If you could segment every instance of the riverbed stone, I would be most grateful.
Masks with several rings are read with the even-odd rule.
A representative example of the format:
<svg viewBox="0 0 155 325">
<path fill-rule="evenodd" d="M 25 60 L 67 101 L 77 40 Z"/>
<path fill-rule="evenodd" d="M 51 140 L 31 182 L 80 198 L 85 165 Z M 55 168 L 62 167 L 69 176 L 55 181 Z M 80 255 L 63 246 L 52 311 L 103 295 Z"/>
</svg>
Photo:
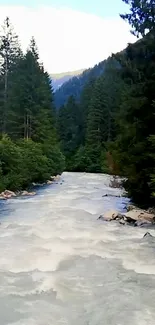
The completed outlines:
<svg viewBox="0 0 155 325">
<path fill-rule="evenodd" d="M 36 195 L 36 192 L 34 192 L 22 191 L 21 194 L 21 196 L 32 196 Z"/>
<path fill-rule="evenodd" d="M 122 220 L 119 220 L 119 224 L 124 225 L 126 225 L 127 224 L 125 220 L 124 219 L 120 219 Z"/>
<path fill-rule="evenodd" d="M 145 227 L 153 225 L 152 224 L 152 222 L 151 221 L 143 220 L 139 220 L 135 222 L 134 226 L 141 227 Z"/>
<path fill-rule="evenodd" d="M 104 221 L 117 221 L 121 224 L 124 225 L 126 224 L 141 227 L 147 227 L 155 224 L 155 215 L 152 213 L 148 213 L 150 212 L 137 208 L 135 208 L 125 213 L 121 213 L 115 210 L 111 210 L 106 212 L 106 213 L 100 215 L 99 219 L 103 220 Z"/>
<path fill-rule="evenodd" d="M 106 221 L 110 221 L 118 219 L 116 218 L 121 219 L 122 217 L 122 216 L 118 211 L 114 210 L 109 210 L 111 211 L 107 211 L 107 212 L 103 214 L 103 219 Z"/>
<path fill-rule="evenodd" d="M 139 209 L 135 209 L 130 211 L 126 213 L 125 212 L 126 219 L 127 217 L 128 222 L 141 221 L 148 221 L 152 223 L 154 223 L 155 221 L 155 215 L 147 212 L 147 211 Z"/>
<path fill-rule="evenodd" d="M 9 199 L 13 197 L 16 197 L 17 196 L 15 192 L 8 190 L 6 190 L 0 194 L 0 198 L 1 200 L 4 199 Z"/>
<path fill-rule="evenodd" d="M 54 182 L 52 180 L 48 180 L 47 183 L 47 185 L 50 185 Z"/>
<path fill-rule="evenodd" d="M 146 238 L 155 237 L 153 236 L 148 232 L 144 234 L 146 235 L 143 236 L 143 238 Z"/>
</svg>

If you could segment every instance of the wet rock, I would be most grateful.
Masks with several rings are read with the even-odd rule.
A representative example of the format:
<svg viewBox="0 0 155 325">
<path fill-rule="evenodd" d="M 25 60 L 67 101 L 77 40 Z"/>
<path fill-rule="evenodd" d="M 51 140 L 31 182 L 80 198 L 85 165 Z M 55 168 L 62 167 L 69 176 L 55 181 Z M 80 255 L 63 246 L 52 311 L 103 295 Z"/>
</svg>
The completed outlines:
<svg viewBox="0 0 155 325">
<path fill-rule="evenodd" d="M 119 212 L 118 214 L 118 211 L 114 210 L 109 210 L 111 211 L 107 211 L 105 214 L 101 215 L 103 218 L 103 220 L 108 221 L 116 220 L 118 218 L 122 218 L 122 216 Z"/>
<path fill-rule="evenodd" d="M 14 197 L 18 196 L 15 194 L 15 192 L 7 190 L 6 190 L 0 194 L 0 198 L 1 200 L 4 199 L 9 199 L 13 197 Z"/>
<path fill-rule="evenodd" d="M 155 221 L 155 215 L 153 214 L 151 214 L 144 210 L 139 209 L 135 209 L 133 210 L 132 210 L 126 213 L 125 214 L 126 217 L 128 222 L 145 221 L 147 222 L 148 221 L 152 223 L 154 223 Z"/>
<path fill-rule="evenodd" d="M 6 200 L 6 198 L 4 196 L 0 195 L 0 200 Z"/>
<path fill-rule="evenodd" d="M 151 227 L 152 223 L 152 222 L 145 220 L 139 220 L 135 222 L 134 226 L 143 227 L 149 226 L 150 225 Z"/>
<path fill-rule="evenodd" d="M 59 181 L 61 176 L 59 175 L 55 176 L 51 176 L 51 180 L 54 181 Z"/>
<path fill-rule="evenodd" d="M 127 212 L 131 211 L 135 209 L 138 209 L 133 205 L 128 205 L 127 208 Z"/>
<path fill-rule="evenodd" d="M 124 219 L 120 219 L 122 220 L 119 220 L 119 224 L 124 225 L 126 225 L 126 221 Z"/>
<path fill-rule="evenodd" d="M 118 198 L 122 197 L 122 195 L 118 195 L 110 194 L 104 194 L 106 195 L 102 195 L 102 197 L 120 197 Z"/>
<path fill-rule="evenodd" d="M 22 191 L 21 194 L 21 196 L 27 196 L 28 194 L 28 192 L 26 191 Z"/>
<path fill-rule="evenodd" d="M 36 192 L 34 192 L 22 191 L 21 194 L 21 196 L 32 196 L 36 195 Z"/>
<path fill-rule="evenodd" d="M 143 238 L 155 237 L 153 236 L 148 232 L 144 234 L 146 235 L 143 236 Z"/>
<path fill-rule="evenodd" d="M 15 192 L 7 190 L 5 190 L 4 193 L 6 195 L 11 195 L 12 197 L 16 197 L 16 196 Z"/>
<path fill-rule="evenodd" d="M 31 196 L 35 196 L 36 194 L 36 192 L 29 192 L 28 195 Z"/>
<path fill-rule="evenodd" d="M 141 227 L 146 227 L 150 226 L 155 225 L 155 215 L 150 213 L 147 211 L 135 208 L 133 208 L 133 209 L 123 214 L 115 210 L 112 210 L 108 211 L 102 215 L 100 215 L 99 219 L 106 221 L 113 221 L 115 220 L 119 222 L 120 224 L 125 225 L 129 225 Z"/>
<path fill-rule="evenodd" d="M 47 183 L 47 185 L 50 185 L 54 182 L 52 180 L 48 180 Z"/>
<path fill-rule="evenodd" d="M 101 220 L 105 221 L 103 216 L 101 215 L 100 215 L 97 220 Z"/>
</svg>

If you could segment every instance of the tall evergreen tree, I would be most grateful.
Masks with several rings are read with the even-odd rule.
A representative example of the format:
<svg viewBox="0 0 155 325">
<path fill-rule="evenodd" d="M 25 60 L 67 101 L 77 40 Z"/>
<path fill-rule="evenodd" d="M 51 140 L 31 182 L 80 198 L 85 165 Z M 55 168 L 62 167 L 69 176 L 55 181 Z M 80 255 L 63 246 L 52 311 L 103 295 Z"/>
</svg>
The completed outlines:
<svg viewBox="0 0 155 325">
<path fill-rule="evenodd" d="M 128 14 L 122 14 L 121 17 L 127 21 L 128 21 L 132 28 L 132 33 L 136 35 L 137 36 L 142 35 L 143 37 L 147 33 L 151 31 L 151 32 L 155 32 L 155 0 L 123 0 L 123 2 L 124 2 L 130 6 L 130 13 Z"/>
<path fill-rule="evenodd" d="M 154 196 L 152 198 L 152 186 L 150 185 L 152 181 L 153 165 L 154 146 L 151 145 L 150 138 L 154 133 L 154 125 L 155 121 L 154 106 L 153 104 L 155 99 L 154 91 L 155 75 L 155 50 L 153 28 L 154 21 L 152 24 L 152 31 L 146 35 L 143 39 L 133 45 L 129 45 L 127 49 L 120 57 L 122 78 L 123 78 L 126 84 L 126 90 L 122 99 L 122 101 L 118 124 L 120 125 L 117 143 L 118 161 L 127 178 L 126 187 L 130 195 L 133 199 L 136 202 L 144 205 L 155 204 Z M 133 14 L 131 24 L 135 21 L 134 27 L 136 32 L 139 31 L 140 25 L 143 29 L 143 21 L 138 20 L 139 27 L 137 27 L 137 19 Z"/>
<path fill-rule="evenodd" d="M 102 169 L 103 152 L 107 150 L 107 143 L 114 140 L 116 136 L 116 127 L 115 123 L 116 113 L 118 111 L 121 100 L 122 92 L 124 86 L 119 74 L 118 64 L 116 64 L 116 60 L 112 59 L 108 61 L 106 69 L 104 73 L 101 77 L 97 79 L 94 88 L 91 98 L 89 109 L 87 128 L 87 132 L 86 143 L 88 154 L 92 162 L 89 167 L 91 171 L 101 171 Z"/>
<path fill-rule="evenodd" d="M 53 102 L 53 93 L 51 87 L 51 82 L 48 75 L 44 70 L 43 66 L 39 62 L 39 54 L 33 37 L 31 41 L 30 45 L 25 55 L 22 54 L 18 41 L 18 37 L 14 36 L 8 17 L 4 25 L 4 32 L 0 40 L 0 97 L 1 128 L 0 153 L 0 190 L 8 189 L 15 190 L 24 188 L 32 184 L 32 182 L 44 182 L 51 176 L 62 172 L 64 168 L 64 157 L 60 151 L 56 135 L 55 114 Z M 7 132 L 7 135 L 3 134 Z"/>
<path fill-rule="evenodd" d="M 18 36 L 14 33 L 13 28 L 8 17 L 4 20 L 4 24 L 2 27 L 2 32 L 0 38 L 0 76 L 1 76 L 0 80 L 1 86 L 0 84 L 1 98 L 1 131 L 0 129 L 1 134 L 9 131 L 8 129 L 9 115 L 10 111 L 9 104 L 9 92 L 11 85 L 11 81 L 12 83 L 11 77 L 13 73 L 16 69 L 16 65 L 22 53 L 19 45 Z"/>
<path fill-rule="evenodd" d="M 67 157 L 71 156 L 74 154 L 78 147 L 81 142 L 81 138 L 80 121 L 81 118 L 80 113 L 79 106 L 75 101 L 74 97 L 72 95 L 68 100 L 67 104 L 60 109 L 58 115 L 58 132 L 61 143 L 61 146 L 63 150 Z"/>
</svg>

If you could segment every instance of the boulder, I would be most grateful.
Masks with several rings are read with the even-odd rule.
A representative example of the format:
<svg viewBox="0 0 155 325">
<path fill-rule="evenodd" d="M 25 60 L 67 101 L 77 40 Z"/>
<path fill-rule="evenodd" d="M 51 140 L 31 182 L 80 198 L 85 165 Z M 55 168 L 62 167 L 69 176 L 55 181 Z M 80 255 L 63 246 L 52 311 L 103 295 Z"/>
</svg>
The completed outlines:
<svg viewBox="0 0 155 325">
<path fill-rule="evenodd" d="M 10 195 L 12 197 L 16 197 L 16 196 L 15 192 L 7 190 L 5 190 L 4 193 L 4 195 Z"/>
<path fill-rule="evenodd" d="M 147 227 L 152 225 L 155 224 L 155 215 L 151 213 L 148 213 L 148 211 L 143 210 L 136 208 L 133 207 L 130 211 L 127 212 L 122 214 L 115 210 L 111 210 L 99 216 L 101 217 L 97 218 L 104 221 L 111 221 L 115 220 L 119 222 L 120 224 L 124 225 L 126 224 L 141 227 Z"/>
<path fill-rule="evenodd" d="M 47 183 L 47 185 L 50 185 L 54 182 L 52 180 L 48 180 Z"/>
<path fill-rule="evenodd" d="M 55 176 L 51 176 L 50 179 L 53 181 L 59 181 L 61 176 L 59 175 Z"/>
<path fill-rule="evenodd" d="M 22 191 L 21 194 L 21 196 L 32 196 L 36 195 L 36 192 L 34 192 Z"/>
<path fill-rule="evenodd" d="M 142 227 L 149 226 L 150 225 L 151 227 L 152 223 L 152 222 L 145 220 L 139 220 L 135 222 L 134 226 Z"/>
<path fill-rule="evenodd" d="M 16 194 L 12 191 L 6 190 L 0 194 L 0 198 L 1 200 L 4 199 L 9 199 L 13 197 L 16 197 Z"/>
<path fill-rule="evenodd" d="M 5 199 L 7 198 L 2 195 L 0 195 L 0 200 L 7 200 Z"/>
<path fill-rule="evenodd" d="M 100 215 L 97 220 L 103 220 L 104 222 L 104 217 L 101 215 Z"/>
<path fill-rule="evenodd" d="M 108 211 L 102 215 L 101 215 L 103 218 L 103 220 L 108 221 L 116 220 L 116 219 L 118 220 L 119 218 L 119 220 L 123 218 L 123 215 L 118 212 L 119 211 L 113 210 L 109 210 L 111 211 Z"/>
<path fill-rule="evenodd" d="M 139 209 L 134 209 L 126 213 L 125 214 L 126 217 L 128 222 L 145 221 L 147 222 L 148 221 L 152 223 L 154 223 L 155 221 L 155 215 L 147 212 L 147 211 Z"/>
<path fill-rule="evenodd" d="M 120 219 L 122 220 L 119 220 L 119 224 L 124 225 L 126 225 L 126 221 L 124 219 Z"/>
<path fill-rule="evenodd" d="M 143 236 L 143 238 L 155 237 L 153 236 L 148 232 L 144 234 L 146 235 Z"/>
<path fill-rule="evenodd" d="M 35 196 L 36 194 L 36 192 L 29 192 L 28 195 L 31 196 Z"/>
<path fill-rule="evenodd" d="M 29 195 L 28 191 L 22 191 L 21 194 L 21 196 L 25 196 Z"/>
</svg>

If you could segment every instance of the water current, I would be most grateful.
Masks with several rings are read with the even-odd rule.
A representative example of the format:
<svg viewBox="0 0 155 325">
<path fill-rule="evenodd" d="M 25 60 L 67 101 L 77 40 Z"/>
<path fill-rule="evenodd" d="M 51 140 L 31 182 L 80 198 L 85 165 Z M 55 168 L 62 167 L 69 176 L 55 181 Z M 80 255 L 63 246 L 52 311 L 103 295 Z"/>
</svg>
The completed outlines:
<svg viewBox="0 0 155 325">
<path fill-rule="evenodd" d="M 128 199 L 109 196 L 101 197 L 107 193 L 119 195 L 121 190 L 109 188 L 110 176 L 79 173 L 64 173 L 58 183 L 39 188 L 35 197 L 11 199 L 0 204 L 0 325 L 155 325 L 155 238 L 143 238 L 146 229 L 120 225 L 116 222 L 107 223 L 97 219 L 100 214 L 110 209 L 116 209 L 123 211 L 127 203 Z M 152 235 L 155 235 L 155 231 L 151 230 Z"/>
</svg>

